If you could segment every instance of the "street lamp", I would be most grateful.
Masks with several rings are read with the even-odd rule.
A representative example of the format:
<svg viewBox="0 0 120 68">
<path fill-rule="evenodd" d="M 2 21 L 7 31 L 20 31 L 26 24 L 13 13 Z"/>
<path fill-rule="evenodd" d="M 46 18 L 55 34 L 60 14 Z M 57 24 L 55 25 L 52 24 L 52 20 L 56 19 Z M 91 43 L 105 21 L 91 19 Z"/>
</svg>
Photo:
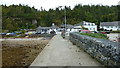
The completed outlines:
<svg viewBox="0 0 120 68">
<path fill-rule="evenodd" d="M 65 11 L 64 9 L 64 20 L 65 24 L 64 25 L 64 30 L 66 34 L 66 10 L 65 6 L 59 6 L 58 8 L 60 8 L 64 7 Z"/>
<path fill-rule="evenodd" d="M 66 7 L 65 9 L 65 33 L 66 31 Z"/>
</svg>

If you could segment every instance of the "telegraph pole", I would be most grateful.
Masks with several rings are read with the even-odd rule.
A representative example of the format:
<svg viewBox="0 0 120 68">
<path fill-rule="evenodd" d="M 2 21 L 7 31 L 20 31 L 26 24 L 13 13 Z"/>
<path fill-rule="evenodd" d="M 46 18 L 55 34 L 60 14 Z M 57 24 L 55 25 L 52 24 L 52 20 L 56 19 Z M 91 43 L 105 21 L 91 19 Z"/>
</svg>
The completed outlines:
<svg viewBox="0 0 120 68">
<path fill-rule="evenodd" d="M 66 31 L 66 8 L 64 6 L 65 10 L 64 13 L 65 11 L 65 33 Z"/>
<path fill-rule="evenodd" d="M 66 22 L 66 7 L 64 6 L 59 6 L 59 8 L 64 7 L 64 33 L 65 31 L 64 35 L 65 37 L 66 29 L 66 25 L 67 27 Z"/>
</svg>

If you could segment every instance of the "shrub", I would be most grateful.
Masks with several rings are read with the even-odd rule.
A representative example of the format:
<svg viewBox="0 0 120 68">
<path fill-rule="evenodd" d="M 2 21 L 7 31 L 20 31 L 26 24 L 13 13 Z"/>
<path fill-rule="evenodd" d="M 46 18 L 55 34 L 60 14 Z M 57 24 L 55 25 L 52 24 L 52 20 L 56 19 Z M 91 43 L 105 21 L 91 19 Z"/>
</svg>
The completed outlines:
<svg viewBox="0 0 120 68">
<path fill-rule="evenodd" d="M 91 37 L 104 39 L 108 39 L 107 36 L 107 35 L 99 33 L 79 33 L 82 35 L 86 35 Z"/>
<path fill-rule="evenodd" d="M 118 31 L 111 31 L 111 33 L 120 33 L 120 30 L 116 30 Z"/>
</svg>

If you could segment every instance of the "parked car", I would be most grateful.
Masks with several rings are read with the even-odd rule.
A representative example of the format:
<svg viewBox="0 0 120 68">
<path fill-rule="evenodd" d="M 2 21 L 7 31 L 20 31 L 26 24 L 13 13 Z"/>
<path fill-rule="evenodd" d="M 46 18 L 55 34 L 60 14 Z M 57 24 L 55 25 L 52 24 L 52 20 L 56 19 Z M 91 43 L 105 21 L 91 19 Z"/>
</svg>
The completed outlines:
<svg viewBox="0 0 120 68">
<path fill-rule="evenodd" d="M 37 34 L 41 34 L 41 32 L 36 32 L 38 33 L 34 33 Z"/>
<path fill-rule="evenodd" d="M 25 35 L 29 35 L 36 34 L 36 32 L 34 31 L 30 31 L 32 32 L 26 32 Z"/>
<path fill-rule="evenodd" d="M 98 31 L 94 31 L 94 33 L 101 33 Z"/>
<path fill-rule="evenodd" d="M 5 33 L 0 33 L 1 36 L 2 34 L 2 36 L 7 34 Z"/>
<path fill-rule="evenodd" d="M 51 34 L 56 34 L 56 32 L 54 30 L 49 33 Z"/>
<path fill-rule="evenodd" d="M 87 30 L 81 30 L 80 33 L 91 33 L 91 31 Z"/>
<path fill-rule="evenodd" d="M 99 33 L 106 34 L 110 34 L 110 31 L 102 31 Z"/>
<path fill-rule="evenodd" d="M 17 34 L 15 33 L 8 33 L 5 35 L 8 35 L 13 36 Z"/>
<path fill-rule="evenodd" d="M 110 31 L 104 31 L 108 34 L 110 34 Z"/>
<path fill-rule="evenodd" d="M 22 34 L 22 32 L 14 32 L 17 34 Z"/>
<path fill-rule="evenodd" d="M 100 32 L 100 33 L 104 34 L 108 34 L 104 31 Z"/>
</svg>

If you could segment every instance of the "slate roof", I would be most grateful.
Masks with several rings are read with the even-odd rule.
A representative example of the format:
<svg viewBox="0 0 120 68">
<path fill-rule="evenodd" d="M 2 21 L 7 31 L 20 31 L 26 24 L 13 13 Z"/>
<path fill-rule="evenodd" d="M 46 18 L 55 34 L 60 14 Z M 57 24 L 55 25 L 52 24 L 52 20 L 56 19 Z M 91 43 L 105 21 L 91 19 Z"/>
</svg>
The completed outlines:
<svg viewBox="0 0 120 68">
<path fill-rule="evenodd" d="M 59 27 L 56 26 L 46 27 L 42 27 L 40 26 L 36 29 L 54 29 Z"/>
<path fill-rule="evenodd" d="M 112 22 L 102 22 L 101 21 L 100 26 L 120 26 L 120 21 L 116 21 Z"/>
<path fill-rule="evenodd" d="M 52 27 L 42 27 L 40 26 L 36 29 L 50 29 Z"/>
<path fill-rule="evenodd" d="M 59 27 L 54 25 L 52 26 L 50 27 L 54 29 L 59 28 Z"/>
<path fill-rule="evenodd" d="M 83 25 L 83 22 L 81 22 L 79 23 L 74 25 L 74 26 L 78 26 Z"/>
<path fill-rule="evenodd" d="M 90 22 L 83 21 L 79 23 L 74 25 L 75 26 L 81 26 L 85 24 L 83 23 L 92 23 Z"/>
<path fill-rule="evenodd" d="M 68 27 L 65 28 L 73 28 L 74 26 L 69 24 L 65 25 Z"/>
<path fill-rule="evenodd" d="M 70 24 L 66 24 L 66 28 L 73 28 L 74 26 Z M 60 25 L 60 27 L 65 27 L 65 24 L 61 24 L 63 25 Z"/>
</svg>

